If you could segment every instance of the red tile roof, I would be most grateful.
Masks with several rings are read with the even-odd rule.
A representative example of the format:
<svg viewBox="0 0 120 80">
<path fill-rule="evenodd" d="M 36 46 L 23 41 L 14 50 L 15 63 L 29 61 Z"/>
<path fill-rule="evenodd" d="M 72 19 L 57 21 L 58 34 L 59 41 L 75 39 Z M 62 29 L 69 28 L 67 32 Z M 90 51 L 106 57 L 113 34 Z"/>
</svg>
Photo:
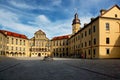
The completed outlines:
<svg viewBox="0 0 120 80">
<path fill-rule="evenodd" d="M 26 35 L 21 34 L 17 33 L 4 30 L 0 30 L 0 31 L 4 32 L 7 36 L 19 37 L 18 38 L 28 39 L 26 36 Z"/>
<path fill-rule="evenodd" d="M 58 36 L 51 39 L 53 40 L 57 40 L 68 39 L 70 35 L 62 35 L 64 36 Z"/>
</svg>

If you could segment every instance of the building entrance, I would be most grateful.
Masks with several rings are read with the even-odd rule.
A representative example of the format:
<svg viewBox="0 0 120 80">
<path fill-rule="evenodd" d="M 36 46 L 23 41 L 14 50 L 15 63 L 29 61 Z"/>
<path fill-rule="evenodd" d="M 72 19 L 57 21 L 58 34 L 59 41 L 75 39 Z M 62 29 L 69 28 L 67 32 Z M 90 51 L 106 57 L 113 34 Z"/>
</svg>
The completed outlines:
<svg viewBox="0 0 120 80">
<path fill-rule="evenodd" d="M 38 56 L 41 57 L 41 53 L 39 53 Z"/>
</svg>

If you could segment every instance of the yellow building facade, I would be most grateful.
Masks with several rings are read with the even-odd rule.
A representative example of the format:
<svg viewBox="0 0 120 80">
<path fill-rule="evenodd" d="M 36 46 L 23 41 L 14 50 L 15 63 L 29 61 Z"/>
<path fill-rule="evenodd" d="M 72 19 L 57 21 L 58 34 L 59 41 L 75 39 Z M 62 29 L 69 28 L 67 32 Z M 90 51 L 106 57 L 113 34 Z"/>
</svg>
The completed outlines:
<svg viewBox="0 0 120 80">
<path fill-rule="evenodd" d="M 50 56 L 50 41 L 46 36 L 46 34 L 41 30 L 37 30 L 39 31 L 35 32 L 34 37 L 29 40 L 29 51 L 30 55 L 28 56 L 33 57 L 39 57 Z"/>
<path fill-rule="evenodd" d="M 0 56 L 5 56 L 6 50 L 6 39 L 7 35 L 5 35 L 1 30 L 0 32 Z"/>
<path fill-rule="evenodd" d="M 51 41 L 51 52 L 52 56 L 57 57 L 68 57 L 69 53 L 68 52 L 68 40 L 70 36 L 71 35 L 63 35 L 65 36 L 60 36 L 54 37 Z"/>
<path fill-rule="evenodd" d="M 36 31 L 33 38 L 29 39 L 25 36 L 25 35 L 12 32 L 3 30 L 0 30 L 0 55 L 4 55 L 12 57 L 13 56 L 17 57 L 21 56 L 38 57 L 50 56 L 59 57 L 71 57 L 86 58 L 90 59 L 99 58 L 120 58 L 120 8 L 118 5 L 114 5 L 114 6 L 107 10 L 103 9 L 100 11 L 100 15 L 99 15 L 95 18 L 91 18 L 91 19 L 90 23 L 86 24 L 85 23 L 83 27 L 81 27 L 80 20 L 77 13 L 74 16 L 74 18 L 72 22 L 72 34 L 68 35 L 58 36 L 54 37 L 50 40 L 47 38 L 45 33 L 41 30 Z"/>
<path fill-rule="evenodd" d="M 24 56 L 25 57 L 29 55 L 28 48 L 28 39 L 25 35 L 16 33 L 14 32 L 12 32 L 4 30 L 0 30 L 1 31 L 6 35 L 6 46 L 5 51 L 6 51 L 5 55 L 11 57 L 23 57 Z"/>
<path fill-rule="evenodd" d="M 87 24 L 85 24 L 83 28 L 81 28 L 78 32 L 71 36 L 72 37 L 68 40 L 69 46 L 69 53 L 71 56 L 75 56 L 83 58 L 120 58 L 120 10 L 119 6 L 116 5 L 111 8 L 107 10 L 102 10 L 101 9 L 100 14 L 99 16 L 95 18 L 91 18 L 91 22 Z"/>
</svg>

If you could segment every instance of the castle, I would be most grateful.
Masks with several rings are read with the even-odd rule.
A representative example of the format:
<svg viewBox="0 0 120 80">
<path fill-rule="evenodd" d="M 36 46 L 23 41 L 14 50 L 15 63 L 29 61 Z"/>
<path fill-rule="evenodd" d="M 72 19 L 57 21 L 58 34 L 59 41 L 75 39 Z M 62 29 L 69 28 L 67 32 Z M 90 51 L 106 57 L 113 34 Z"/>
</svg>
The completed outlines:
<svg viewBox="0 0 120 80">
<path fill-rule="evenodd" d="M 91 19 L 90 23 L 84 24 L 84 26 L 82 29 L 81 25 L 80 20 L 77 13 L 75 13 L 74 18 L 72 24 L 72 34 L 62 35 L 64 36 L 58 36 L 54 37 L 50 40 L 47 38 L 45 33 L 41 30 L 36 31 L 33 38 L 29 39 L 24 35 L 9 31 L 4 30 L 0 30 L 0 55 L 2 56 L 6 56 L 13 57 L 11 56 L 18 57 L 38 57 L 36 56 L 42 57 L 46 56 L 63 57 L 68 57 L 87 58 L 93 59 L 96 58 L 120 58 L 120 8 L 118 5 L 114 5 L 114 6 L 107 10 L 103 9 L 100 11 L 100 15 L 99 15 L 95 18 L 91 18 Z"/>
</svg>

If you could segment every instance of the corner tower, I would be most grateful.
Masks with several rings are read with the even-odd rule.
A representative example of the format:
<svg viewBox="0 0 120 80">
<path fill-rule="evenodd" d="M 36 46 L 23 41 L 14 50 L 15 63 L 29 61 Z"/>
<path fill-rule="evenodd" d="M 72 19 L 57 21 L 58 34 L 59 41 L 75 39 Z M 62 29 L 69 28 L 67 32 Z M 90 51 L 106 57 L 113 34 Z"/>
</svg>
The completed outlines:
<svg viewBox="0 0 120 80">
<path fill-rule="evenodd" d="M 80 31 L 80 21 L 78 17 L 78 16 L 77 12 L 74 16 L 74 18 L 72 24 L 72 34 L 74 34 L 78 32 L 79 29 Z"/>
</svg>

